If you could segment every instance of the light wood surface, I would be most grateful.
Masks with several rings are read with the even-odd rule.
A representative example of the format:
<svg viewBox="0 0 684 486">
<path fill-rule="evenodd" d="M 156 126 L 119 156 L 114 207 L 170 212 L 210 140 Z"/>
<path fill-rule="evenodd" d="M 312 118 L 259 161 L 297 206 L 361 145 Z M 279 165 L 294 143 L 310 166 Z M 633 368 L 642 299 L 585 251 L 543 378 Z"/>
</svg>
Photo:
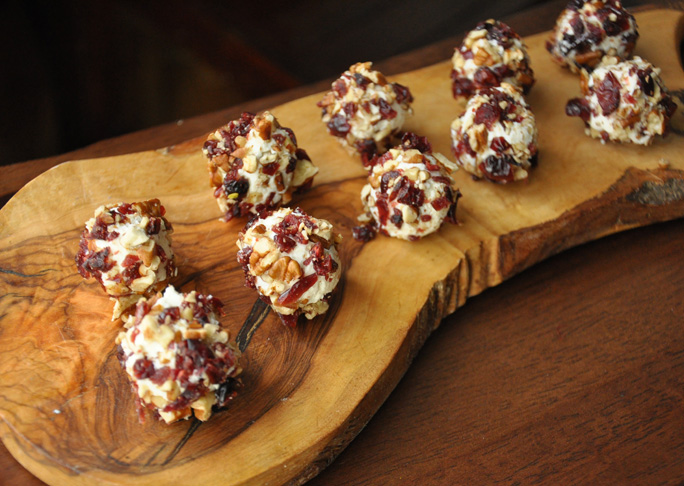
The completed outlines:
<svg viewBox="0 0 684 486">
<path fill-rule="evenodd" d="M 345 237 L 342 252 L 346 267 L 344 286 L 328 316 L 289 332 L 270 315 L 256 334 L 246 353 L 245 389 L 229 409 L 195 430 L 190 422 L 169 427 L 149 422 L 142 428 L 137 423 L 127 385 L 113 353 L 112 339 L 117 331 L 106 321 L 111 307 L 94 283 L 83 283 L 73 269 L 73 257 L 82 225 L 99 203 L 159 196 L 176 228 L 175 248 L 180 258 L 180 283 L 212 292 L 228 303 L 227 323 L 235 335 L 254 302 L 254 295 L 243 287 L 233 245 L 240 223 L 219 224 L 215 203 L 210 199 L 199 139 L 162 151 L 63 164 L 28 185 L 0 212 L 0 268 L 13 273 L 4 273 L 0 346 L 2 437 L 9 450 L 39 478 L 56 483 L 90 484 L 93 480 L 150 483 L 166 478 L 226 483 L 284 481 L 312 476 L 356 434 L 391 391 L 426 338 L 443 317 L 472 296 L 556 252 L 615 231 L 684 215 L 682 199 L 682 138 L 674 135 L 650 148 L 604 145 L 585 137 L 579 122 L 563 116 L 564 101 L 578 93 L 576 78 L 552 64 L 543 50 L 543 34 L 527 39 L 538 80 L 529 100 L 540 124 L 540 165 L 526 185 L 498 186 L 473 181 L 463 172 L 456 177 L 464 196 L 458 214 L 462 223 L 416 244 L 381 237 L 364 246 L 353 241 L 349 232 L 361 208 L 358 195 L 363 179 L 363 170 L 324 132 L 315 103 L 320 94 L 275 108 L 281 123 L 290 126 L 321 171 L 312 191 L 296 202 L 306 209 L 337 224 Z M 437 150 L 449 155 L 448 126 L 458 107 L 449 95 L 448 62 L 396 77 L 414 91 L 416 116 L 407 127 L 428 136 Z M 675 48 L 679 13 L 653 11 L 638 16 L 642 36 L 637 52 L 663 68 L 663 77 L 670 87 L 684 86 Z M 671 162 L 671 170 L 658 168 L 662 158 Z"/>
</svg>

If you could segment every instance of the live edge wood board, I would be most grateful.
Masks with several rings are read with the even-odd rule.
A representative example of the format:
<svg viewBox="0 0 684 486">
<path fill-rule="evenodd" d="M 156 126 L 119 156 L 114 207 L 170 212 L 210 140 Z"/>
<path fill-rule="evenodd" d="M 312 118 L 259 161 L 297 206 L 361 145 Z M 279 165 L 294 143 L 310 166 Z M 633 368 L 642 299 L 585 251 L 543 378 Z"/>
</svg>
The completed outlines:
<svg viewBox="0 0 684 486">
<path fill-rule="evenodd" d="M 684 215 L 684 138 L 676 132 L 650 147 L 603 144 L 584 135 L 581 121 L 564 116 L 565 101 L 579 93 L 578 78 L 553 64 L 543 46 L 547 33 L 526 38 L 537 79 L 528 99 L 539 124 L 540 163 L 526 183 L 498 185 L 473 180 L 462 170 L 455 177 L 463 196 L 458 209 L 459 226 L 447 225 L 438 233 L 418 242 L 404 242 L 381 236 L 363 246 L 350 236 L 361 208 L 359 193 L 365 179 L 361 164 L 349 155 L 325 132 L 316 103 L 320 94 L 273 108 L 278 119 L 292 130 L 320 170 L 312 190 L 293 202 L 312 214 L 332 221 L 344 237 L 341 249 L 345 272 L 328 314 L 292 329 L 284 328 L 273 314 L 259 312 L 254 292 L 243 286 L 242 272 L 236 261 L 235 237 L 245 221 L 222 222 L 210 191 L 201 138 L 162 150 L 61 164 L 26 185 L 0 213 L 0 434 L 9 451 L 31 472 L 49 484 L 276 484 L 305 482 L 327 465 L 359 432 L 390 393 L 425 340 L 444 318 L 471 297 L 557 252 L 607 234 Z M 209 292 L 227 303 L 224 322 L 235 338 L 248 318 L 254 332 L 243 356 L 243 386 L 229 407 L 204 424 L 189 420 L 169 426 L 151 419 L 139 425 L 130 388 L 116 358 L 114 340 L 118 330 L 110 320 L 112 305 L 96 283 L 83 281 L 75 270 L 74 258 L 83 224 L 100 204 L 160 197 L 175 228 L 174 243 L 180 270 L 175 286 Z M 450 157 L 449 124 L 463 108 L 450 95 L 449 61 L 395 77 L 413 91 L 415 115 L 406 128 L 429 137 L 435 149 Z M 677 50 L 684 26 L 679 12 L 659 10 L 637 15 L 641 34 L 636 53 L 660 67 L 666 84 L 673 90 L 684 88 L 684 81 Z"/>
</svg>

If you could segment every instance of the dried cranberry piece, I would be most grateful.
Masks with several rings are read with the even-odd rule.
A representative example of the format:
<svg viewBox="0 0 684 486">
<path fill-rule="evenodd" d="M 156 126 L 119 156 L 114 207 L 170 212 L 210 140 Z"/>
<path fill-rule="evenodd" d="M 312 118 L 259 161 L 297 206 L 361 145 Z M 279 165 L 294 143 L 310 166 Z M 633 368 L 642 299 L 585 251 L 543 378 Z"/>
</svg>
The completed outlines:
<svg viewBox="0 0 684 486">
<path fill-rule="evenodd" d="M 280 250 L 281 252 L 288 253 L 293 250 L 297 243 L 294 239 L 289 236 L 277 234 L 274 237 L 274 241 Z"/>
<path fill-rule="evenodd" d="M 249 181 L 243 178 L 236 180 L 224 180 L 224 192 L 227 194 L 238 194 L 238 196 L 242 196 L 248 192 L 249 188 Z"/>
<path fill-rule="evenodd" d="M 387 201 L 387 195 L 382 193 L 377 196 L 376 202 L 376 208 L 378 212 L 378 217 L 379 221 L 378 222 L 381 226 L 385 226 L 389 217 L 389 209 Z"/>
<path fill-rule="evenodd" d="M 403 216 L 401 211 L 397 208 L 395 208 L 391 217 L 390 216 L 390 220 L 397 228 L 401 228 L 403 224 Z"/>
<path fill-rule="evenodd" d="M 377 156 L 377 146 L 373 139 L 365 139 L 363 140 L 359 140 L 355 142 L 354 146 L 360 155 L 364 167 L 368 168 L 375 164 L 374 158 Z"/>
<path fill-rule="evenodd" d="M 365 90 L 367 87 L 371 82 L 371 80 L 365 76 L 359 73 L 354 73 L 353 76 L 355 81 L 358 86 L 359 87 Z"/>
<path fill-rule="evenodd" d="M 157 317 L 157 320 L 159 324 L 165 323 L 167 315 L 172 322 L 180 320 L 181 316 L 179 307 L 173 307 L 164 309 Z"/>
<path fill-rule="evenodd" d="M 343 110 L 347 118 L 352 118 L 356 113 L 358 108 L 357 104 L 352 102 L 348 102 L 343 105 Z"/>
<path fill-rule="evenodd" d="M 432 147 L 427 138 L 428 137 L 421 137 L 412 132 L 406 132 L 402 137 L 402 149 L 405 150 L 416 149 L 424 154 L 428 154 L 432 153 Z"/>
<path fill-rule="evenodd" d="M 513 180 L 514 174 L 512 169 L 513 159 L 509 155 L 505 155 L 502 157 L 488 156 L 485 161 L 479 164 L 479 168 L 484 174 L 487 179 L 498 182 L 508 182 Z"/>
<path fill-rule="evenodd" d="M 332 90 L 335 94 L 337 98 L 342 98 L 347 94 L 348 90 L 347 85 L 345 81 L 341 79 L 339 79 L 334 82 L 332 86 Z"/>
<path fill-rule="evenodd" d="M 451 199 L 449 197 L 443 196 L 431 202 L 431 204 L 436 211 L 439 211 L 451 205 L 452 203 Z"/>
<path fill-rule="evenodd" d="M 327 124 L 328 129 L 330 133 L 334 136 L 341 137 L 345 137 L 351 128 L 346 118 L 341 114 L 336 114 Z"/>
<path fill-rule="evenodd" d="M 110 248 L 106 248 L 102 250 L 88 255 L 82 266 L 85 272 L 89 274 L 99 275 L 102 272 L 107 272 L 114 266 L 114 262 L 109 261 Z"/>
<path fill-rule="evenodd" d="M 134 377 L 139 380 L 142 379 L 147 379 L 154 375 L 155 371 L 154 365 L 152 361 L 146 358 L 141 358 L 136 360 L 132 368 Z"/>
<path fill-rule="evenodd" d="M 338 264 L 332 258 L 330 254 L 325 253 L 322 243 L 318 242 L 310 249 L 310 257 L 317 275 L 326 276 L 334 272 L 338 268 Z"/>
<path fill-rule="evenodd" d="M 579 15 L 575 14 L 570 20 L 569 23 L 572 29 L 575 36 L 580 37 L 585 33 L 585 27 L 584 23 Z"/>
<path fill-rule="evenodd" d="M 377 106 L 378 106 L 381 119 L 392 119 L 396 118 L 397 114 L 396 110 L 394 110 L 384 99 L 380 98 L 371 102 Z"/>
<path fill-rule="evenodd" d="M 498 104 L 488 103 L 484 103 L 478 107 L 475 113 L 474 122 L 476 124 L 485 124 L 488 130 L 491 130 L 493 124 L 500 120 L 502 113 L 500 108 Z"/>
<path fill-rule="evenodd" d="M 488 67 L 484 66 L 479 68 L 475 73 L 474 78 L 475 83 L 481 87 L 494 87 L 499 86 L 500 82 L 495 73 Z"/>
<path fill-rule="evenodd" d="M 317 274 L 314 273 L 303 277 L 296 281 L 294 285 L 280 295 L 276 302 L 277 305 L 286 306 L 293 304 L 310 288 L 315 284 L 318 278 Z"/>
<path fill-rule="evenodd" d="M 575 98 L 568 101 L 566 105 L 565 111 L 567 116 L 579 116 L 586 124 L 589 120 L 591 115 L 591 111 L 587 102 L 584 98 Z"/>
<path fill-rule="evenodd" d="M 279 127 L 286 132 L 294 145 L 297 146 L 297 141 L 296 137 L 294 133 L 290 128 L 286 127 Z"/>
<path fill-rule="evenodd" d="M 217 155 L 225 153 L 225 151 L 218 148 L 218 141 L 214 140 L 208 140 L 203 144 L 203 149 L 208 155 L 211 159 Z"/>
<path fill-rule="evenodd" d="M 153 217 L 152 216 L 149 220 L 148 224 L 146 226 L 145 230 L 148 235 L 154 235 L 158 234 L 161 230 L 161 222 L 162 222 L 161 218 Z"/>
<path fill-rule="evenodd" d="M 475 85 L 470 79 L 462 77 L 458 77 L 458 73 L 454 70 L 452 72 L 452 93 L 455 98 L 462 97 L 468 97 L 475 93 Z"/>
<path fill-rule="evenodd" d="M 279 144 L 281 145 L 284 144 L 286 139 L 284 134 L 279 133 L 275 133 L 273 134 L 272 134 L 271 138 Z"/>
<path fill-rule="evenodd" d="M 100 217 L 98 217 L 90 232 L 92 238 L 103 240 L 107 240 L 108 232 L 108 224 L 103 221 Z"/>
<path fill-rule="evenodd" d="M 495 137 L 490 144 L 490 148 L 499 154 L 510 148 L 509 142 L 503 137 Z"/>
<path fill-rule="evenodd" d="M 420 220 L 423 222 L 427 222 L 432 220 L 432 215 L 428 214 L 424 214 L 420 216 Z"/>
<path fill-rule="evenodd" d="M 271 162 L 273 163 L 269 163 L 262 166 L 262 170 L 264 174 L 272 176 L 278 171 L 279 166 L 278 162 Z"/>
<path fill-rule="evenodd" d="M 677 105 L 669 96 L 662 99 L 658 104 L 663 107 L 664 113 L 667 118 L 671 118 L 674 114 L 677 108 Z"/>
<path fill-rule="evenodd" d="M 115 211 L 122 215 L 134 214 L 136 211 L 132 206 L 132 204 L 128 203 L 122 203 L 122 204 L 115 208 L 114 211 Z"/>
<path fill-rule="evenodd" d="M 410 182 L 407 178 L 403 177 L 402 179 L 402 183 L 399 190 L 395 189 L 393 195 L 396 193 L 396 197 L 397 201 L 412 207 L 418 209 L 424 204 L 425 196 L 424 191 L 420 189 Z M 390 196 L 390 200 L 393 200 L 392 196 Z"/>
<path fill-rule="evenodd" d="M 352 234 L 354 239 L 358 241 L 367 242 L 371 240 L 375 237 L 376 233 L 374 228 L 370 223 L 365 225 L 357 226 L 352 228 Z"/>
<path fill-rule="evenodd" d="M 408 87 L 406 87 L 398 83 L 392 83 L 392 87 L 394 92 L 395 92 L 396 98 L 397 103 L 401 104 L 405 102 L 409 103 L 413 102 L 413 97 Z"/>
<path fill-rule="evenodd" d="M 650 68 L 646 69 L 638 69 L 637 74 L 642 91 L 648 96 L 653 96 L 655 90 L 655 86 L 652 74 L 652 70 Z"/>
<path fill-rule="evenodd" d="M 124 281 L 128 286 L 134 280 L 138 279 L 141 275 L 139 270 L 142 263 L 141 261 L 136 261 L 122 271 L 122 276 Z"/>
<path fill-rule="evenodd" d="M 597 96 L 598 102 L 603 111 L 604 115 L 609 115 L 614 112 L 618 108 L 620 101 L 620 83 L 612 72 L 608 72 L 595 91 Z"/>
<path fill-rule="evenodd" d="M 386 193 L 388 188 L 389 182 L 393 179 L 401 175 L 400 174 L 397 170 L 392 170 L 387 172 L 382 175 L 381 180 L 380 189 L 382 193 Z"/>
</svg>

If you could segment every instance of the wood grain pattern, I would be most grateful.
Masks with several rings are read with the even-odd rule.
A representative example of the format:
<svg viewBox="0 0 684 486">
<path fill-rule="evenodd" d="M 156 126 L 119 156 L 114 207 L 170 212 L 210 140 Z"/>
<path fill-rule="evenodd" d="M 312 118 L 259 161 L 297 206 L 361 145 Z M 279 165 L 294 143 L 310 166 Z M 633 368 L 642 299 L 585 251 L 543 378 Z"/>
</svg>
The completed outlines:
<svg viewBox="0 0 684 486">
<path fill-rule="evenodd" d="M 188 422 L 170 427 L 150 421 L 143 427 L 138 426 L 127 384 L 118 367 L 111 344 L 117 330 L 107 321 L 111 306 L 93 283 L 82 282 L 72 266 L 81 226 L 98 204 L 114 201 L 160 197 L 176 229 L 175 242 L 183 287 L 210 291 L 228 303 L 227 323 L 235 336 L 254 302 L 254 295 L 244 287 L 235 258 L 234 240 L 241 223 L 220 224 L 209 193 L 199 139 L 166 150 L 64 164 L 29 184 L 0 213 L 0 259 L 2 294 L 0 301 L 0 406 L 2 439 L 16 458 L 43 480 L 57 484 L 89 484 L 95 481 L 148 484 L 173 477 L 176 481 L 237 484 L 304 480 L 316 474 L 363 426 L 393 388 L 428 335 L 445 316 L 470 297 L 550 255 L 575 244 L 627 228 L 684 215 L 682 137 L 673 136 L 649 148 L 600 144 L 585 137 L 577 121 L 561 116 L 565 100 L 577 93 L 576 78 L 552 65 L 542 47 L 544 35 L 527 39 L 538 80 L 529 100 L 540 124 L 540 166 L 526 185 L 498 186 L 474 182 L 461 172 L 457 179 L 465 198 L 459 208 L 460 227 L 445 227 L 439 234 L 413 244 L 380 237 L 364 247 L 350 239 L 350 230 L 360 209 L 359 194 L 364 172 L 323 130 L 313 96 L 275 108 L 276 116 L 293 130 L 321 170 L 312 191 L 297 201 L 305 210 L 335 222 L 345 237 L 341 252 L 347 270 L 329 315 L 289 331 L 269 315 L 251 341 L 245 359 L 244 389 L 231 407 L 201 426 Z M 396 77 L 414 91 L 416 115 L 408 128 L 429 136 L 437 150 L 449 154 L 448 125 L 459 109 L 449 94 L 447 62 Z M 655 11 L 639 15 L 642 38 L 637 52 L 661 67 L 669 87 L 684 86 L 675 51 L 680 15 Z M 669 159 L 672 169 L 658 169 L 662 158 Z"/>
</svg>

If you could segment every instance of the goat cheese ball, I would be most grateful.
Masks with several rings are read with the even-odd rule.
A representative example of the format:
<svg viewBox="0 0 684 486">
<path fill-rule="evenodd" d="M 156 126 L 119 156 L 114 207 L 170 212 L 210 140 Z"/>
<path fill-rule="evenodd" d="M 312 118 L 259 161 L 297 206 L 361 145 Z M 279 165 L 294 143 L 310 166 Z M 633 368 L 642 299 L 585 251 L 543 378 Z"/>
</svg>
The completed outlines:
<svg viewBox="0 0 684 486">
<path fill-rule="evenodd" d="M 222 305 L 219 299 L 195 292 L 181 293 L 169 285 L 163 293 L 137 303 L 135 315 L 128 315 L 125 325 L 126 329 L 119 333 L 116 342 L 119 346 L 119 357 L 142 406 L 153 411 L 167 424 L 193 416 L 202 421 L 208 420 L 212 413 L 212 407 L 223 407 L 234 395 L 235 378 L 241 371 L 238 362 L 241 353 L 229 342 L 229 335 L 221 326 L 218 318 Z"/>
<path fill-rule="evenodd" d="M 282 127 L 270 112 L 266 111 L 259 115 L 244 112 L 240 119 L 232 121 L 209 136 L 203 147 L 203 151 L 208 160 L 211 182 L 220 209 L 224 214 L 223 220 L 228 221 L 235 217 L 240 217 L 276 208 L 291 201 L 293 192 L 301 191 L 309 188 L 318 169 L 312 164 L 306 152 L 298 147 L 294 133 L 288 128 Z"/>
<path fill-rule="evenodd" d="M 546 43 L 546 47 L 556 62 L 576 73 L 583 69 L 591 71 L 605 56 L 613 56 L 625 59 L 631 56 L 639 36 L 636 22 L 633 16 L 625 10 L 619 0 L 572 0 L 558 18 L 551 37 Z"/>
<path fill-rule="evenodd" d="M 101 206 L 95 210 L 94 217 L 86 222 L 75 259 L 79 273 L 86 279 L 92 277 L 98 281 L 106 292 L 115 302 L 113 319 L 118 318 L 127 311 L 143 296 L 149 297 L 168 285 L 169 280 L 177 274 L 171 243 L 172 225 L 165 219 L 165 209 L 157 198 L 141 202 L 112 204 Z"/>
<path fill-rule="evenodd" d="M 583 97 L 570 100 L 566 106 L 566 113 L 570 116 L 578 116 L 584 121 L 586 134 L 599 139 L 604 143 L 608 141 L 629 142 L 641 145 L 651 145 L 656 135 L 667 135 L 669 121 L 676 109 L 676 105 L 670 96 L 659 74 L 660 70 L 639 57 L 620 62 L 617 58 L 609 57 L 591 73 L 583 72 L 581 76 L 581 86 Z"/>
<path fill-rule="evenodd" d="M 384 153 L 392 144 L 393 137 L 400 133 L 407 116 L 412 115 L 411 103 L 414 101 L 409 89 L 401 84 L 388 82 L 382 73 L 372 70 L 372 62 L 354 64 L 332 84 L 332 90 L 317 104 L 322 110 L 322 120 L 326 125 L 328 133 L 336 137 L 354 155 L 360 155 L 363 163 L 367 165 L 371 158 L 378 153 Z"/>
<path fill-rule="evenodd" d="M 309 216 L 300 209 L 282 208 L 274 212 L 263 214 L 249 222 L 238 238 L 238 262 L 242 265 L 246 279 L 246 286 L 256 289 L 263 300 L 270 304 L 286 326 L 294 327 L 300 314 L 304 314 L 308 320 L 326 312 L 329 306 L 328 301 L 341 276 L 342 265 L 337 248 L 342 236 L 334 232 L 331 222 Z"/>
<path fill-rule="evenodd" d="M 490 87 L 498 86 L 503 82 L 515 85 L 527 93 L 534 83 L 534 77 L 526 47 L 519 35 L 503 22 L 490 19 L 480 23 L 471 31 L 467 34 L 460 47 L 456 49 L 452 58 L 453 67 L 451 74 L 453 97 L 471 97 L 477 90 Z"/>
<path fill-rule="evenodd" d="M 482 178 L 499 183 L 523 180 L 528 178 L 529 170 L 537 164 L 537 128 L 535 118 L 520 91 L 507 83 L 502 83 L 501 86 L 482 90 L 468 100 L 464 113 L 451 124 L 452 147 L 458 164 L 475 177 Z"/>
<path fill-rule="evenodd" d="M 403 138 L 402 144 L 373 159 L 367 183 L 362 189 L 361 197 L 365 212 L 359 219 L 363 222 L 370 221 L 370 229 L 378 231 L 385 235 L 406 240 L 414 241 L 437 231 L 445 220 L 456 223 L 456 207 L 460 192 L 452 190 L 453 181 L 450 172 L 458 169 L 455 165 L 439 153 L 433 153 L 430 145 L 426 138 L 408 132 Z M 361 228 L 355 228 L 355 238 L 365 240 L 369 239 Z"/>
</svg>

